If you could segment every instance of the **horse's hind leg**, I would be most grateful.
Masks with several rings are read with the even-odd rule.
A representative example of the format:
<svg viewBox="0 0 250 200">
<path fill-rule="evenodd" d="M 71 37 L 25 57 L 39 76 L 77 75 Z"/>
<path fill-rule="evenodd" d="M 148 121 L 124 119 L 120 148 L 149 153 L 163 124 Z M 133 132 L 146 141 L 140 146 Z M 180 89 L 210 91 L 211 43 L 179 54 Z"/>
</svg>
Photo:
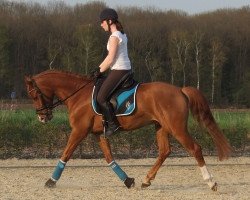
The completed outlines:
<svg viewBox="0 0 250 200">
<path fill-rule="evenodd" d="M 134 178 L 131 178 L 127 176 L 127 175 L 121 168 L 114 160 L 112 155 L 110 145 L 108 139 L 102 136 L 98 135 L 97 138 L 99 145 L 102 150 L 104 154 L 104 156 L 109 166 L 116 174 L 120 179 L 122 181 L 123 181 L 127 188 L 130 188 L 134 186 L 135 185 Z"/>
<path fill-rule="evenodd" d="M 186 130 L 178 132 L 173 133 L 173 135 L 183 146 L 192 156 L 194 156 L 198 163 L 198 165 L 200 168 L 203 178 L 207 183 L 212 190 L 216 191 L 217 189 L 217 183 L 213 181 L 213 177 L 209 172 L 207 169 L 204 158 L 202 154 L 202 150 L 200 146 L 201 145 L 198 145 L 188 133 Z"/>
<path fill-rule="evenodd" d="M 154 180 L 155 176 L 156 176 L 157 172 L 162 165 L 165 160 L 171 152 L 169 143 L 168 134 L 167 132 L 162 129 L 164 128 L 158 127 L 157 128 L 157 135 L 156 133 L 158 147 L 159 149 L 159 154 L 157 159 L 154 165 L 147 174 L 141 186 L 143 188 L 147 187 L 151 185 L 151 180 Z"/>
</svg>

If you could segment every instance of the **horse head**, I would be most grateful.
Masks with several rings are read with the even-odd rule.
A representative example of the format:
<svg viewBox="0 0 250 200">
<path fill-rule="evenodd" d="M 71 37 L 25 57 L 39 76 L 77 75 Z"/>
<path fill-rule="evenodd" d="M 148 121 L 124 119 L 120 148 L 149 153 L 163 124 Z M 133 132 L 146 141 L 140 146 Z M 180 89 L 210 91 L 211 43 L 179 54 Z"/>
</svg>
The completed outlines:
<svg viewBox="0 0 250 200">
<path fill-rule="evenodd" d="M 52 111 L 53 107 L 53 102 L 54 94 L 50 92 L 45 90 L 44 87 L 38 86 L 37 82 L 36 82 L 35 78 L 29 76 L 25 76 L 25 82 L 28 95 L 29 95 L 33 102 L 33 106 L 34 106 L 36 110 L 36 114 L 38 115 L 38 119 L 40 122 L 45 123 L 51 120 L 53 117 Z M 43 91 L 40 89 L 43 88 Z"/>
</svg>

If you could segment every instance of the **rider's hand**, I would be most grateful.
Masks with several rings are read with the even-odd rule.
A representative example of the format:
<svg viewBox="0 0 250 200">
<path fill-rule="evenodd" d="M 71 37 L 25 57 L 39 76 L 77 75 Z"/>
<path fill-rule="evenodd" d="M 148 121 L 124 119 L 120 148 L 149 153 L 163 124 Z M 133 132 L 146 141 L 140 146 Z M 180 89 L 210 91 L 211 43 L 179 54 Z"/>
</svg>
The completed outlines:
<svg viewBox="0 0 250 200">
<path fill-rule="evenodd" d="M 98 68 L 94 70 L 91 72 L 91 77 L 95 79 L 97 79 L 101 77 L 102 77 L 103 74 L 100 72 L 100 68 Z"/>
<path fill-rule="evenodd" d="M 95 72 L 94 71 L 94 76 L 95 78 L 99 78 L 103 75 L 102 74 L 99 70 Z"/>
</svg>

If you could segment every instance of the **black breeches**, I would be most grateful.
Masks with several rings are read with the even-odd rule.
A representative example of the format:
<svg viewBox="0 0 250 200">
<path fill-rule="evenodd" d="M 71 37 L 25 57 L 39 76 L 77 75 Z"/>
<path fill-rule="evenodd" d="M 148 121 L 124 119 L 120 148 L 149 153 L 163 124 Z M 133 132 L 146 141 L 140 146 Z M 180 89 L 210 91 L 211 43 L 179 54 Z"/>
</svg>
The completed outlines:
<svg viewBox="0 0 250 200">
<path fill-rule="evenodd" d="M 110 101 L 111 95 L 114 91 L 118 85 L 118 84 L 122 78 L 123 77 L 128 73 L 131 71 L 129 70 L 111 70 L 107 77 L 103 83 L 99 91 L 97 96 L 97 100 L 98 104 L 102 107 L 106 102 Z"/>
</svg>

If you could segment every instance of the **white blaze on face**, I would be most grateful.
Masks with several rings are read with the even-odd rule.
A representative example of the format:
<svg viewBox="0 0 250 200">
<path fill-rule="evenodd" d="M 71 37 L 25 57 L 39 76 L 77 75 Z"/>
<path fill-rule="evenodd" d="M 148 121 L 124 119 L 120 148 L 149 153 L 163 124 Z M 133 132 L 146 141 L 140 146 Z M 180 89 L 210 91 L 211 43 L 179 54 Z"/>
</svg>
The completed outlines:
<svg viewBox="0 0 250 200">
<path fill-rule="evenodd" d="M 42 118 L 42 117 L 38 115 L 38 120 L 43 123 L 47 123 L 46 122 L 45 118 Z"/>
</svg>

